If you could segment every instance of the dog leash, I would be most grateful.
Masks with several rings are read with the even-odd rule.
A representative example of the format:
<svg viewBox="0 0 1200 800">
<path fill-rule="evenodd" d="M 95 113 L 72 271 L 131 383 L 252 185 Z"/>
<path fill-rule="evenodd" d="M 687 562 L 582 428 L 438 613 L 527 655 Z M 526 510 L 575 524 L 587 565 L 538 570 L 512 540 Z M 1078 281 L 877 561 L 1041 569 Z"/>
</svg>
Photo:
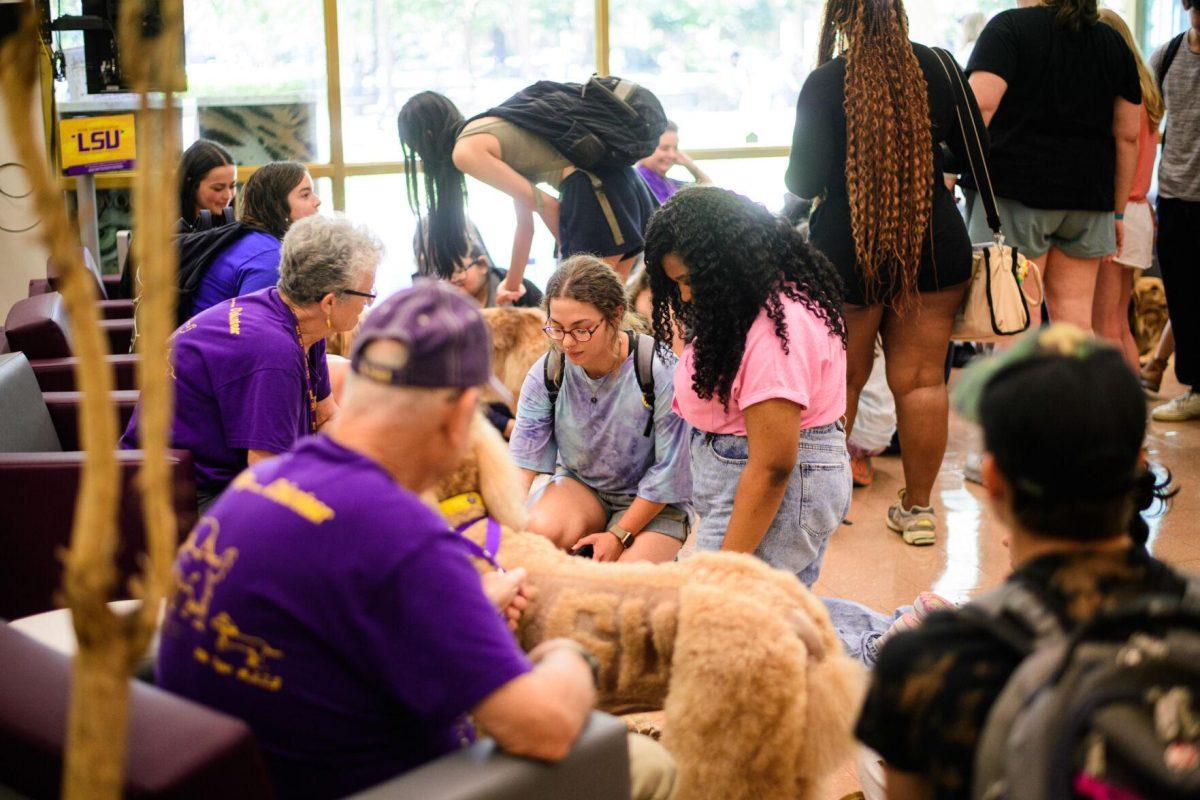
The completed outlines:
<svg viewBox="0 0 1200 800">
<path fill-rule="evenodd" d="M 478 520 L 472 520 L 461 524 L 455 528 L 455 532 L 459 535 L 469 551 L 476 557 L 484 559 L 499 572 L 506 572 L 496 560 L 502 534 L 502 529 L 500 525 L 495 519 L 488 517 L 485 538 L 485 543 L 482 547 L 465 535 L 466 530 L 478 522 Z"/>
</svg>

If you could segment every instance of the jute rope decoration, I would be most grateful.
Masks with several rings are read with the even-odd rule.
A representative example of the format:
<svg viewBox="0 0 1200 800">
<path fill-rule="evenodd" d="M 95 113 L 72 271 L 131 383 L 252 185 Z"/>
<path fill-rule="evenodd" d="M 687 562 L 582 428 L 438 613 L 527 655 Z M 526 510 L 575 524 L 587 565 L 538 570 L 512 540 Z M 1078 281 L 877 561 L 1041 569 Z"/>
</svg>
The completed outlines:
<svg viewBox="0 0 1200 800">
<path fill-rule="evenodd" d="M 169 237 L 173 168 L 178 160 L 177 130 L 169 124 L 171 96 L 166 94 L 161 108 L 151 110 L 145 91 L 150 75 L 177 76 L 182 15 L 179 0 L 156 2 L 162 24 L 147 30 L 140 23 L 144 6 L 141 0 L 123 3 L 121 31 L 122 57 L 142 96 L 139 118 L 139 174 L 135 190 L 136 248 L 148 286 L 143 311 L 142 399 L 141 434 L 147 462 L 141 477 L 150 557 L 141 580 L 132 581 L 132 593 L 143 601 L 138 614 L 115 616 L 106 605 L 116 589 L 117 508 L 120 477 L 116 456 L 117 416 L 108 399 L 113 382 L 104 360 L 108 344 L 99 324 L 94 281 L 84 267 L 79 241 L 72 229 L 35 126 L 35 96 L 39 64 L 37 19 L 30 1 L 20 2 L 20 26 L 0 44 L 0 84 L 21 162 L 28 167 L 33 196 L 41 219 L 40 236 L 63 273 L 61 289 L 71 321 L 77 383 L 83 394 L 80 419 L 81 439 L 86 453 L 61 596 L 72 611 L 79 648 L 74 664 L 63 785 L 64 797 L 103 800 L 121 797 L 124 778 L 129 671 L 149 643 L 170 572 L 175 525 L 169 499 L 169 477 L 165 460 L 166 432 L 171 415 L 171 385 L 167 377 L 166 346 L 172 320 L 174 256 Z"/>
</svg>

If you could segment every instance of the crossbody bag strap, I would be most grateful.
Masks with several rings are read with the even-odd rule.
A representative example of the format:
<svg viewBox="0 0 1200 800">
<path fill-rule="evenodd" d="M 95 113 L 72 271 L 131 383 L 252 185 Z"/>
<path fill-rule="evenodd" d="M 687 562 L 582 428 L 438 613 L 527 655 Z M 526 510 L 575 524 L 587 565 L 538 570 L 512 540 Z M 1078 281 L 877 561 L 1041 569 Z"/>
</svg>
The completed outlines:
<svg viewBox="0 0 1200 800">
<path fill-rule="evenodd" d="M 982 135 L 972 111 L 967 88 L 957 64 L 949 53 L 940 48 L 932 48 L 945 74 L 955 102 L 955 113 L 967 152 L 969 167 L 984 207 L 987 223 L 1000 243 L 1002 239 L 1000 219 L 982 140 Z"/>
</svg>

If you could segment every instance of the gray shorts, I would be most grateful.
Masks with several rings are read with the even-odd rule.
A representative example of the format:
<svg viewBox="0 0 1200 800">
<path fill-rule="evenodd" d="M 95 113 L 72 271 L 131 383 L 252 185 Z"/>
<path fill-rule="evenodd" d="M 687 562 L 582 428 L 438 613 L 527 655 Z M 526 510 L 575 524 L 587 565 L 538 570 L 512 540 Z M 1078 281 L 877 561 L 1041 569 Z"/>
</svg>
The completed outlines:
<svg viewBox="0 0 1200 800">
<path fill-rule="evenodd" d="M 1038 258 L 1055 246 L 1069 257 L 1081 259 L 1098 259 L 1117 252 L 1114 219 L 1112 211 L 1048 210 L 1031 208 L 1016 200 L 997 198 L 997 206 L 1006 243 L 1015 247 L 1028 258 Z M 969 231 L 973 243 L 991 242 L 992 237 L 981 202 L 977 196 L 970 214 Z"/>
<path fill-rule="evenodd" d="M 636 499 L 636 495 L 613 493 L 599 491 L 588 485 L 576 475 L 565 470 L 560 467 L 551 479 L 570 478 L 589 491 L 600 504 L 606 519 L 606 529 L 619 522 L 620 518 Z M 676 539 L 682 543 L 686 541 L 690 527 L 688 511 L 673 505 L 668 505 L 645 526 L 642 530 L 660 533 Z"/>
</svg>

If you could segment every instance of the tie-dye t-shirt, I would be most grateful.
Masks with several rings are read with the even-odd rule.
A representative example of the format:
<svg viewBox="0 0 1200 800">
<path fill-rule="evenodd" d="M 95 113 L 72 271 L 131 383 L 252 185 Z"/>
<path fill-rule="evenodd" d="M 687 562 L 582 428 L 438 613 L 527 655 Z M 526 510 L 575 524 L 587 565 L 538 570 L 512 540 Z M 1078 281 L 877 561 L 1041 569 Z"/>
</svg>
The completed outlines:
<svg viewBox="0 0 1200 800">
<path fill-rule="evenodd" d="M 649 412 L 642 400 L 632 352 L 615 372 L 594 381 L 586 372 L 566 359 L 562 385 L 552 412 L 544 381 L 545 355 L 532 366 L 523 384 L 510 449 L 517 466 L 541 473 L 554 473 L 558 465 L 596 491 L 637 496 L 652 502 L 681 506 L 689 510 L 692 491 L 688 442 L 689 425 L 672 411 L 675 355 L 656 351 L 653 366 L 655 393 L 654 424 L 650 436 L 643 436 Z"/>
</svg>

